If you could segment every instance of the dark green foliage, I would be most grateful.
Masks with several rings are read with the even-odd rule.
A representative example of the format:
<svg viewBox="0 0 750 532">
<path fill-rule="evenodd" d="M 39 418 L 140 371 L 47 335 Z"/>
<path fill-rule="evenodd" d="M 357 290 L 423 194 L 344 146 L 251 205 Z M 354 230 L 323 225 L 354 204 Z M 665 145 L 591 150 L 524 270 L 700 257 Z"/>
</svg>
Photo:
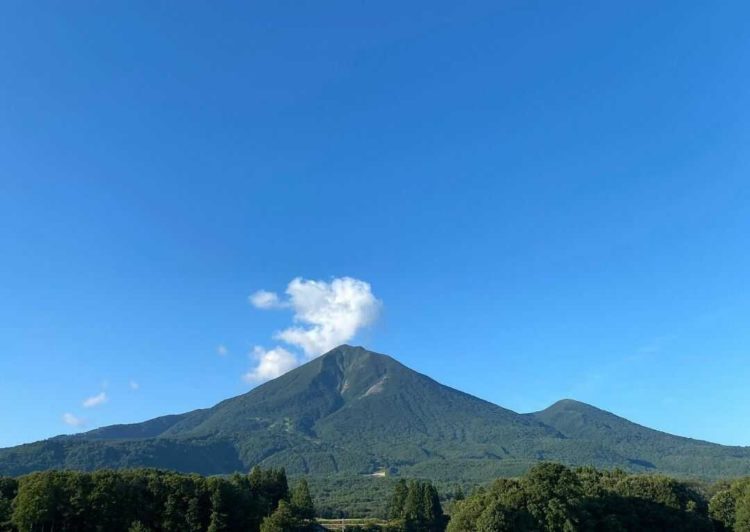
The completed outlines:
<svg viewBox="0 0 750 532">
<path fill-rule="evenodd" d="M 258 466 L 284 468 L 293 475 L 316 479 L 339 475 L 351 477 L 382 473 L 446 482 L 479 483 L 501 476 L 514 476 L 524 473 L 532 465 L 546 459 L 573 465 L 587 464 L 636 472 L 654 471 L 707 478 L 750 475 L 750 449 L 720 446 L 650 430 L 603 411 L 574 401 L 562 401 L 539 413 L 522 415 L 447 387 L 409 369 L 389 357 L 350 346 L 343 346 L 243 395 L 221 402 L 212 408 L 158 418 L 143 423 L 105 427 L 81 435 L 60 437 L 0 451 L 0 474 L 17 475 L 48 469 L 94 470 L 104 468 L 154 467 L 204 474 L 229 474 Z"/>
<path fill-rule="evenodd" d="M 16 497 L 18 486 L 17 480 L 12 478 L 0 477 L 0 532 L 3 532 L 11 529 L 12 506 L 12 502 Z"/>
<path fill-rule="evenodd" d="M 408 487 L 405 479 L 400 479 L 394 488 L 389 505 L 389 517 L 392 519 L 400 519 L 404 514 L 404 509 L 408 493 Z"/>
<path fill-rule="evenodd" d="M 294 513 L 294 511 L 290 504 L 285 501 L 281 501 L 277 509 L 268 517 L 263 520 L 260 530 L 262 532 L 297 532 L 301 530 L 302 524 L 300 520 Z"/>
<path fill-rule="evenodd" d="M 285 469 L 263 469 L 259 467 L 254 467 L 249 476 L 249 480 L 251 489 L 254 493 L 262 494 L 268 509 L 275 508 L 281 500 L 287 498 L 289 493 Z"/>
<path fill-rule="evenodd" d="M 734 530 L 741 531 L 750 531 L 750 493 L 745 492 L 739 499 L 738 498 L 735 513 L 735 517 Z"/>
<path fill-rule="evenodd" d="M 366 476 L 343 475 L 324 478 L 316 477 L 307 477 L 314 498 L 317 515 L 324 518 L 368 518 L 387 519 L 389 514 L 388 509 L 393 488 L 397 481 L 394 477 L 376 478 Z"/>
<path fill-rule="evenodd" d="M 528 474 L 517 480 L 499 479 L 488 489 L 478 490 L 463 501 L 456 503 L 448 528 L 449 531 L 566 531 L 631 530 L 646 531 L 677 530 L 707 531 L 715 530 L 708 516 L 708 507 L 702 495 L 687 484 L 662 476 L 640 475 L 629 476 L 619 471 L 599 471 L 589 468 L 573 470 L 558 464 L 543 463 L 532 468 Z"/>
<path fill-rule="evenodd" d="M 315 517 L 315 510 L 314 505 L 307 481 L 305 478 L 299 480 L 291 494 L 290 504 L 296 516 L 302 519 L 309 520 L 313 520 Z"/>
<path fill-rule="evenodd" d="M 582 486 L 577 476 L 569 469 L 559 464 L 544 463 L 532 468 L 522 480 L 520 485 L 525 497 L 525 508 L 538 524 L 547 530 L 554 531 L 575 530 L 580 528 L 583 491 Z"/>
<path fill-rule="evenodd" d="M 728 483 L 723 483 L 718 487 L 709 504 L 709 512 L 718 530 L 729 531 L 750 531 L 750 478 L 744 478 Z"/>
<path fill-rule="evenodd" d="M 54 471 L 31 474 L 18 479 L 0 478 L 0 498 L 5 512 L 0 531 L 11 532 L 67 530 L 81 532 L 207 531 L 214 532 L 311 532 L 318 529 L 308 481 L 299 478 L 290 494 L 284 471 L 255 469 L 249 474 L 226 478 L 179 474 L 156 470 L 140 469 L 89 473 Z M 464 490 L 452 486 L 451 513 L 447 531 L 463 532 L 538 531 L 729 531 L 746 532 L 750 530 L 750 478 L 720 482 L 713 486 L 703 486 L 658 475 L 630 475 L 620 470 L 598 470 L 590 467 L 571 469 L 557 463 L 540 463 L 519 479 L 498 479 L 491 486 L 475 488 L 464 500 L 454 496 Z M 358 519 L 349 520 L 348 529 L 375 532 L 439 532 L 445 530 L 447 520 L 436 488 L 430 481 L 402 480 L 382 484 L 391 488 L 389 521 Z"/>
<path fill-rule="evenodd" d="M 93 473 L 83 473 L 68 471 L 53 471 L 31 474 L 18 480 L 0 479 L 0 495 L 3 501 L 12 499 L 10 521 L 19 531 L 34 530 L 67 530 L 83 532 L 96 531 L 118 532 L 152 530 L 162 532 L 217 532 L 258 531 L 262 520 L 273 512 L 280 502 L 288 498 L 287 483 L 283 470 L 258 470 L 253 473 L 260 482 L 253 486 L 249 475 L 236 475 L 229 479 L 186 475 L 156 470 L 139 469 L 119 471 L 104 470 Z M 14 530 L 7 522 L 0 526 L 0 530 Z"/>
<path fill-rule="evenodd" d="M 211 511 L 208 532 L 227 532 L 230 528 L 230 514 L 231 508 L 229 504 L 229 498 L 227 493 L 226 483 L 219 481 L 214 483 L 211 495 Z"/>
<path fill-rule="evenodd" d="M 439 532 L 445 529 L 445 519 L 436 488 L 429 482 L 411 481 L 407 484 L 401 481 L 395 486 L 391 504 L 391 520 L 398 523 L 405 532 Z"/>
</svg>

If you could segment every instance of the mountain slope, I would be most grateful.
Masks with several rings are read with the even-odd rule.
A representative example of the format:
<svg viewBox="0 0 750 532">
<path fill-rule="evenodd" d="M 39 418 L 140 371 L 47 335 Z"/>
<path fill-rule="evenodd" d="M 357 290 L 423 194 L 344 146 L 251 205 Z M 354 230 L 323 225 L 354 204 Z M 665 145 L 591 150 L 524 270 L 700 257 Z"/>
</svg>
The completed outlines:
<svg viewBox="0 0 750 532">
<path fill-rule="evenodd" d="M 397 474 L 456 480 L 482 480 L 501 475 L 517 474 L 542 458 L 572 464 L 586 464 L 707 476 L 746 474 L 750 465 L 750 452 L 743 448 L 729 448 L 652 431 L 587 405 L 566 400 L 536 414 L 519 414 L 438 383 L 388 357 L 358 347 L 342 346 L 245 394 L 224 401 L 211 408 L 160 418 L 136 424 L 105 427 L 75 436 L 64 436 L 0 451 L 0 474 L 20 474 L 38 469 L 152 466 L 210 474 L 247 470 L 255 465 L 286 467 L 290 473 L 323 476 L 332 474 L 365 475 L 387 470 Z"/>
<path fill-rule="evenodd" d="M 608 412 L 577 401 L 567 399 L 559 401 L 544 410 L 529 416 L 557 430 L 567 438 L 580 442 L 596 442 L 626 457 L 633 466 L 654 470 L 677 472 L 687 475 L 705 477 L 743 475 L 750 473 L 750 448 L 725 446 L 703 441 L 673 435 L 642 426 Z"/>
</svg>

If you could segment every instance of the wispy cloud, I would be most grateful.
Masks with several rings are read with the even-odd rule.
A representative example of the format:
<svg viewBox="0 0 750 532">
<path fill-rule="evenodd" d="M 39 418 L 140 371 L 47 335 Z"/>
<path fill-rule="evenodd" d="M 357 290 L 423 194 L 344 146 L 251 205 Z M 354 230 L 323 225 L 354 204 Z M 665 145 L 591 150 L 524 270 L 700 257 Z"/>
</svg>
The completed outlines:
<svg viewBox="0 0 750 532">
<path fill-rule="evenodd" d="M 131 390 L 136 391 L 140 389 L 140 385 L 137 381 L 133 380 L 130 380 L 129 382 L 129 386 Z"/>
<path fill-rule="evenodd" d="M 67 425 L 73 427 L 81 427 L 85 426 L 85 420 L 76 416 L 71 413 L 64 413 L 62 417 L 62 421 Z"/>
<path fill-rule="evenodd" d="M 282 308 L 287 305 L 281 301 L 276 293 L 263 290 L 259 290 L 251 295 L 249 298 L 250 303 L 257 308 L 262 309 L 267 309 Z"/>
<path fill-rule="evenodd" d="M 103 391 L 98 394 L 85 399 L 82 403 L 82 406 L 86 408 L 90 408 L 102 405 L 108 401 L 108 395 Z"/>
<path fill-rule="evenodd" d="M 369 283 L 350 277 L 333 278 L 330 282 L 295 278 L 287 286 L 284 299 L 274 292 L 260 290 L 249 297 L 251 304 L 260 309 L 291 309 L 294 324 L 274 334 L 274 338 L 302 351 L 305 359 L 310 360 L 341 344 L 348 342 L 363 328 L 373 323 L 377 319 L 383 303 L 376 298 Z M 256 346 L 253 357 L 258 361 L 257 367 L 244 377 L 251 382 L 273 378 L 299 364 L 298 358 L 288 351 L 280 347 L 268 350 Z"/>
<path fill-rule="evenodd" d="M 228 348 L 222 344 L 219 344 L 216 349 L 216 353 L 220 356 L 227 356 L 229 352 Z"/>
</svg>

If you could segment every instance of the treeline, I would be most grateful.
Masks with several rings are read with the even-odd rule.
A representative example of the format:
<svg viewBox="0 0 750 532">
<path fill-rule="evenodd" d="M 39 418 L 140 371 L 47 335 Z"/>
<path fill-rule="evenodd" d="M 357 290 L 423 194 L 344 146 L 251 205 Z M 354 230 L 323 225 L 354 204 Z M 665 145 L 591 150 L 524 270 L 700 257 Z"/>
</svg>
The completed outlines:
<svg viewBox="0 0 750 532">
<path fill-rule="evenodd" d="M 704 486 L 657 475 L 630 475 L 620 471 L 603 471 L 592 468 L 573 469 L 557 464 L 543 462 L 518 479 L 498 479 L 491 486 L 476 488 L 467 498 L 459 488 L 442 502 L 437 490 L 430 482 L 398 480 L 388 501 L 388 521 L 352 527 L 347 530 L 397 532 L 608 531 L 652 531 L 663 530 L 735 532 L 750 532 L 750 478 Z M 0 532 L 297 532 L 320 530 L 315 521 L 315 509 L 307 482 L 303 478 L 290 490 L 284 469 L 254 469 L 249 474 L 220 478 L 144 469 L 87 473 L 64 471 L 37 472 L 17 479 L 0 477 Z"/>
<path fill-rule="evenodd" d="M 229 478 L 206 477 L 145 469 L 115 471 L 107 470 L 90 473 L 66 471 L 52 471 L 31 474 L 17 479 L 0 477 L 0 532 L 54 532 L 59 531 L 90 532 L 206 532 L 288 532 L 313 530 L 315 512 L 307 483 L 301 479 L 290 493 L 284 469 L 265 469 L 255 468 L 247 475 L 236 474 Z"/>
<path fill-rule="evenodd" d="M 488 488 L 480 488 L 463 501 L 455 502 L 447 532 L 532 531 L 736 531 L 750 532 L 750 478 L 726 483 L 704 490 L 689 483 L 658 475 L 629 475 L 621 471 L 602 471 L 587 467 L 573 470 L 558 464 L 545 463 L 534 467 L 524 476 L 518 479 L 499 479 Z"/>
<path fill-rule="evenodd" d="M 490 532 L 519 531 L 582 532 L 641 531 L 750 532 L 750 478 L 708 486 L 686 482 L 659 475 L 631 475 L 619 470 L 603 471 L 588 467 L 575 469 L 552 463 L 543 463 L 534 467 L 525 475 L 516 479 L 498 479 L 490 487 L 481 487 L 465 498 L 459 488 L 445 502 L 449 518 L 443 516 L 437 493 L 428 483 L 398 483 L 391 500 L 391 519 L 388 523 L 348 527 L 347 531 L 388 532 Z"/>
</svg>

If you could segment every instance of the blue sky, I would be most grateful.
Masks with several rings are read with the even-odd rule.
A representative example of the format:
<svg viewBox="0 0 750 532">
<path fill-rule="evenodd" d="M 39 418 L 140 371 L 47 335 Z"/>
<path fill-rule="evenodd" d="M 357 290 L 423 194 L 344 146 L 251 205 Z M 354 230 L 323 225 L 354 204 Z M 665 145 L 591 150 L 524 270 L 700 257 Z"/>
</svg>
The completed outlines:
<svg viewBox="0 0 750 532">
<path fill-rule="evenodd" d="M 580 399 L 660 430 L 731 444 L 750 445 L 750 326 L 750 196 L 749 4 L 742 2 L 346 2 L 6 2 L 0 11 L 0 446 L 203 407 L 250 389 L 260 359 L 279 346 L 301 361 L 320 343 L 284 342 L 273 335 L 296 325 L 311 334 L 334 323 L 329 335 L 384 352 L 437 380 L 517 411 L 538 410 L 565 396 Z M 336 280 L 346 277 L 364 282 L 353 320 L 302 301 L 315 285 L 329 296 Z M 259 311 L 247 299 L 261 289 L 278 293 L 277 309 Z M 302 278 L 298 299 L 283 294 L 292 280 Z"/>
</svg>

